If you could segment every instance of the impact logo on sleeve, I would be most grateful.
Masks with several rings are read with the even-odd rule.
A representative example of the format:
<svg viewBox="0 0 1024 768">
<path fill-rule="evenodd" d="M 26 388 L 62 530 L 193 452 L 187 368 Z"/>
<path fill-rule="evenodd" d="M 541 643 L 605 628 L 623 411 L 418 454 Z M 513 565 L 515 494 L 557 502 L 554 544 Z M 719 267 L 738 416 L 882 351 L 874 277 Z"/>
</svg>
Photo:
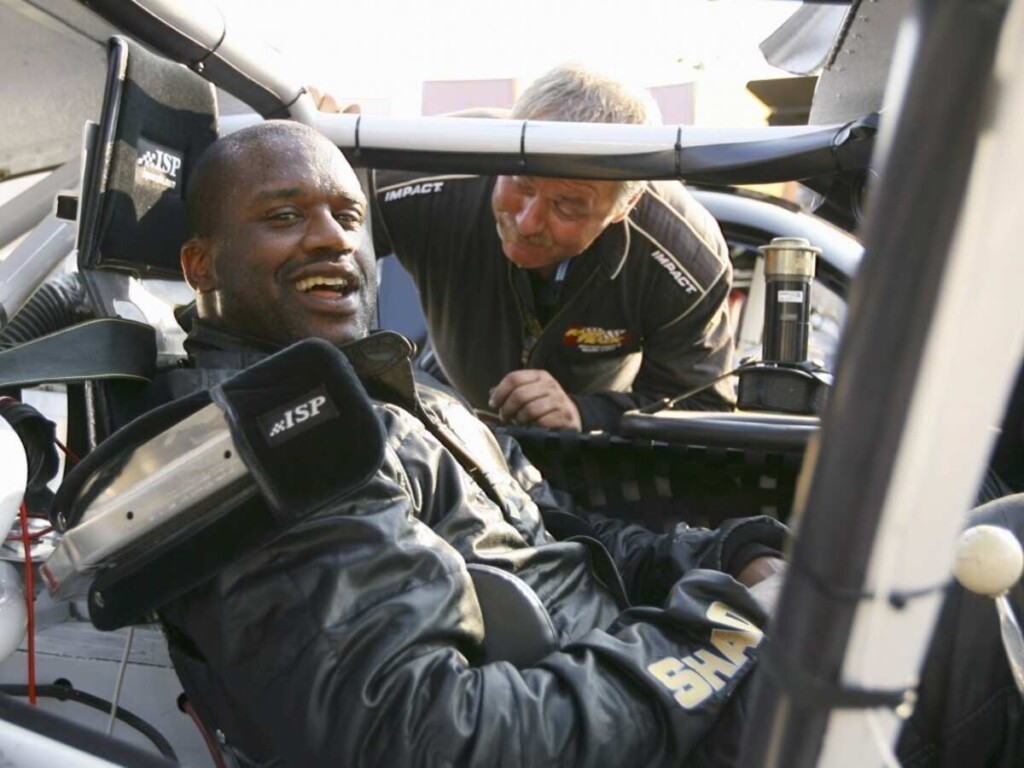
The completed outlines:
<svg viewBox="0 0 1024 768">
<path fill-rule="evenodd" d="M 426 194 L 431 194 L 439 192 L 444 188 L 444 181 L 428 181 L 426 182 L 410 184 L 396 188 L 387 190 L 384 195 L 384 201 L 388 202 L 411 196 Z"/>
<path fill-rule="evenodd" d="M 136 166 L 135 183 L 140 186 L 153 185 L 180 192 L 181 172 L 183 159 L 181 155 L 163 146 L 140 137 L 138 148 L 138 158 Z"/>
<path fill-rule="evenodd" d="M 652 252 L 651 257 L 666 270 L 675 282 L 688 294 L 699 293 L 698 289 L 688 275 L 685 274 L 681 267 L 675 260 L 670 258 L 660 250 L 656 250 Z"/>
<path fill-rule="evenodd" d="M 687 710 L 697 707 L 716 692 L 722 690 L 750 660 L 746 651 L 759 645 L 763 636 L 762 631 L 754 624 L 724 603 L 716 601 L 709 606 L 706 616 L 710 621 L 723 627 L 713 629 L 709 639 L 714 649 L 700 649 L 681 658 L 666 657 L 647 666 L 647 671 L 672 692 L 677 703 Z"/>
<path fill-rule="evenodd" d="M 612 351 L 620 348 L 632 341 L 626 329 L 607 329 L 594 326 L 571 326 L 564 332 L 562 341 L 564 345 L 577 348 L 581 352 L 591 353 Z"/>
<path fill-rule="evenodd" d="M 270 446 L 276 446 L 324 422 L 338 417 L 338 411 L 325 389 L 322 385 L 304 396 L 259 418 L 259 423 Z"/>
</svg>

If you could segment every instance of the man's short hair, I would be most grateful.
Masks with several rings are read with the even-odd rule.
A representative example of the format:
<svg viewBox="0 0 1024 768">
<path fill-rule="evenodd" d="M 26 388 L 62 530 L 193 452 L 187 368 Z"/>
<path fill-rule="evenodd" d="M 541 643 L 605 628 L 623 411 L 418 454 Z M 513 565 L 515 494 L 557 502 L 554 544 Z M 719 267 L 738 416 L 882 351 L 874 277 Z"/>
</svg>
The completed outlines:
<svg viewBox="0 0 1024 768">
<path fill-rule="evenodd" d="M 306 125 L 286 120 L 268 120 L 242 129 L 217 140 L 202 153 L 190 175 L 186 192 L 187 222 L 190 234 L 197 237 L 210 237 L 214 233 L 219 215 L 221 202 L 225 199 L 230 185 L 235 183 L 232 174 L 233 165 L 253 147 L 265 148 L 277 143 L 310 142 L 327 141 L 318 132 Z"/>
<path fill-rule="evenodd" d="M 577 63 L 567 63 L 554 68 L 534 81 L 518 98 L 510 114 L 513 119 L 571 122 L 644 124 L 651 125 L 661 124 L 660 110 L 652 97 L 645 91 L 588 69 Z M 621 183 L 619 199 L 625 201 L 645 186 L 645 181 L 626 181 Z"/>
<path fill-rule="evenodd" d="M 577 63 L 567 63 L 554 68 L 534 81 L 518 98 L 512 110 L 512 119 L 543 120 L 567 122 L 623 123 L 656 125 L 661 123 L 660 112 L 652 97 L 642 90 L 588 69 Z"/>
</svg>

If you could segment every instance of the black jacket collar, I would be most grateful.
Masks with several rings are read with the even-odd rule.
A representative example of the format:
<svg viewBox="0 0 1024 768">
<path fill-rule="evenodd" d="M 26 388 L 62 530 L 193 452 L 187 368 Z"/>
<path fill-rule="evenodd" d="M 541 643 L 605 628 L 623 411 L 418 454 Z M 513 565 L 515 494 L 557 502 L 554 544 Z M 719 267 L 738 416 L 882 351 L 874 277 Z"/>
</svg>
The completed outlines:
<svg viewBox="0 0 1024 768">
<path fill-rule="evenodd" d="M 364 338 L 340 345 L 339 349 L 344 353 L 362 381 L 373 391 L 383 387 L 390 395 L 387 399 L 397 398 L 398 403 L 413 410 L 418 410 L 419 406 L 411 363 L 413 345 L 403 335 L 390 331 L 377 331 Z M 185 348 L 195 367 L 207 369 L 243 369 L 282 349 L 282 345 L 196 319 L 193 323 L 185 343 Z"/>
</svg>

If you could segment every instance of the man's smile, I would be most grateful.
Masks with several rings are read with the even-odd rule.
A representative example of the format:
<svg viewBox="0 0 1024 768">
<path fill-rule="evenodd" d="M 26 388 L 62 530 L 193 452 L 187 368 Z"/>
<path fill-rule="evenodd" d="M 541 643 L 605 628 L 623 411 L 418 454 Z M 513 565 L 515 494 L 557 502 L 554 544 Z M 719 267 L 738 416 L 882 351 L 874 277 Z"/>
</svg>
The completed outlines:
<svg viewBox="0 0 1024 768">
<path fill-rule="evenodd" d="M 358 271 L 348 264 L 324 262 L 297 269 L 287 280 L 293 289 L 302 296 L 303 302 L 318 310 L 339 311 L 347 314 L 356 311 L 359 305 L 359 292 L 362 282 Z"/>
</svg>

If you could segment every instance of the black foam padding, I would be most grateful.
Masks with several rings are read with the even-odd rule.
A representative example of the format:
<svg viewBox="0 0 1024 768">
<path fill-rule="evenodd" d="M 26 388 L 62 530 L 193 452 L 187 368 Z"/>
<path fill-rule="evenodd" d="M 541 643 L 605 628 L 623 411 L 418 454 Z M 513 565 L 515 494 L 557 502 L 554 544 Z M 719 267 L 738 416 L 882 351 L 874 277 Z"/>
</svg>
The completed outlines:
<svg viewBox="0 0 1024 768">
<path fill-rule="evenodd" d="M 212 398 L 225 411 L 236 447 L 272 509 L 282 522 L 293 520 L 355 490 L 372 477 L 383 461 L 385 435 L 366 391 L 345 355 L 324 340 L 308 339 L 295 344 L 239 374 L 211 391 Z"/>
<path fill-rule="evenodd" d="M 29 510 L 47 509 L 52 498 L 52 494 L 47 487 L 47 483 L 55 476 L 60 464 L 56 446 L 56 425 L 30 405 L 12 400 L 0 401 L 0 419 L 7 420 L 22 442 L 28 465 L 26 483 L 25 500 Z"/>
<path fill-rule="evenodd" d="M 216 139 L 216 100 L 213 86 L 183 66 L 159 57 L 123 37 L 111 40 L 111 59 L 124 61 L 123 81 L 119 79 L 119 67 L 111 65 L 100 127 L 101 146 L 94 161 L 102 164 L 109 150 L 110 166 L 91 176 L 90 184 L 98 185 L 100 194 L 96 225 L 82 250 L 81 266 L 119 269 L 136 273 L 180 279 L 179 249 L 188 237 L 184 195 L 188 177 L 202 151 Z"/>
</svg>

